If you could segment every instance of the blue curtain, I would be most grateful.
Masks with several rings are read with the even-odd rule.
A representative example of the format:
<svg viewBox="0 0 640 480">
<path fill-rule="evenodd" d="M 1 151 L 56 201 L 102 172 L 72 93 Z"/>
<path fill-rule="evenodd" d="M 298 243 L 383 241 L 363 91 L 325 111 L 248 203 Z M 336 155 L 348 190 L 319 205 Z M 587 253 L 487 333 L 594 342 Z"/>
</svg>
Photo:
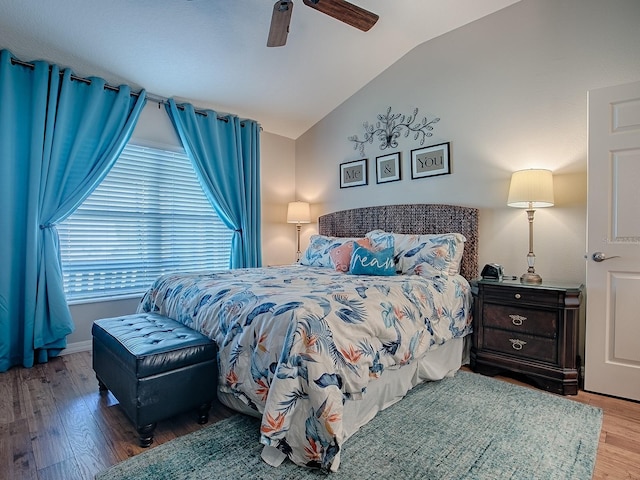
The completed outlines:
<svg viewBox="0 0 640 480">
<path fill-rule="evenodd" d="M 216 112 L 211 110 L 197 113 L 191 104 L 177 105 L 172 98 L 167 102 L 166 109 L 187 154 L 191 160 L 204 191 L 218 215 L 227 227 L 234 231 L 231 251 L 230 268 L 260 267 L 262 262 L 261 253 L 261 238 L 259 126 L 254 120 L 242 120 L 230 114 L 220 118 Z"/>
<path fill-rule="evenodd" d="M 71 79 L 72 72 L 44 62 L 34 62 L 34 68 L 12 63 L 11 53 L 3 49 L 0 53 L 0 247 L 0 372 L 16 365 L 30 367 L 36 362 L 45 362 L 66 346 L 66 336 L 73 331 L 73 323 L 64 293 L 56 224 L 71 214 L 105 177 L 130 137 L 146 99 L 144 90 L 136 98 L 125 85 L 117 91 L 106 89 L 104 80 L 92 77 L 89 83 Z"/>
</svg>

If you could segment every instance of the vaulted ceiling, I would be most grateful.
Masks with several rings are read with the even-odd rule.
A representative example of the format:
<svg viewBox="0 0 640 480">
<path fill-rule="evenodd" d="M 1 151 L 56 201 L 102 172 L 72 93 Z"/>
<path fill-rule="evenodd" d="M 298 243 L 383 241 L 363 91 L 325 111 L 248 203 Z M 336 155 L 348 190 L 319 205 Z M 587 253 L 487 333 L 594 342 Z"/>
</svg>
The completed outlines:
<svg viewBox="0 0 640 480">
<path fill-rule="evenodd" d="M 268 49 L 266 44 L 274 0 L 0 0 L 0 48 L 9 50 L 23 61 L 42 59 L 70 68 L 79 76 L 100 76 L 113 84 L 125 83 L 159 97 L 173 97 L 192 102 L 196 107 L 210 108 L 258 120 L 266 131 L 295 139 L 409 51 L 422 43 L 514 3 L 519 0 L 352 0 L 358 5 L 379 15 L 378 23 L 366 33 L 342 23 L 295 0 L 287 45 Z"/>
</svg>

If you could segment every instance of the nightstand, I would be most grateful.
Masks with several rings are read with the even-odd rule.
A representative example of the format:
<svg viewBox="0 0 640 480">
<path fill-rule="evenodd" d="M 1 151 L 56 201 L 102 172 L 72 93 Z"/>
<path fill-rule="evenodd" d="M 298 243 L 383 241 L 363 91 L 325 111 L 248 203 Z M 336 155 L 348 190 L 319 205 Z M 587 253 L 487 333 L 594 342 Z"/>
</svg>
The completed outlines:
<svg viewBox="0 0 640 480">
<path fill-rule="evenodd" d="M 525 376 L 541 388 L 564 395 L 576 395 L 578 390 L 580 361 L 578 351 L 578 335 L 583 286 L 579 284 L 563 284 L 545 283 L 538 285 L 527 285 L 514 281 L 500 281 L 478 280 L 471 283 L 474 297 L 473 343 L 471 351 L 471 367 L 474 371 L 487 375 L 509 372 L 516 372 Z"/>
</svg>

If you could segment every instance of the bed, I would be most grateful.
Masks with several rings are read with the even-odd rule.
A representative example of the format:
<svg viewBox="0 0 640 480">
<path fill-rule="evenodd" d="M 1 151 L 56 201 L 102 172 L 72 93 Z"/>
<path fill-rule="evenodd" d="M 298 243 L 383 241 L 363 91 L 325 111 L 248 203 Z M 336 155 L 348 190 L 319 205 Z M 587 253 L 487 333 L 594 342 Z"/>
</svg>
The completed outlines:
<svg viewBox="0 0 640 480">
<path fill-rule="evenodd" d="M 275 467 L 287 457 L 297 464 L 334 471 L 339 468 L 341 450 L 346 440 L 380 411 L 398 401 L 416 384 L 453 374 L 467 359 L 469 334 L 471 330 L 471 292 L 467 281 L 477 276 L 478 209 L 447 205 L 416 204 L 358 208 L 320 216 L 318 234 L 313 236 L 300 265 L 201 273 L 181 273 L 165 275 L 157 279 L 142 298 L 138 312 L 159 312 L 215 339 L 219 349 L 219 400 L 237 411 L 261 417 L 262 458 Z M 349 274 L 338 266 L 349 257 Z"/>
</svg>

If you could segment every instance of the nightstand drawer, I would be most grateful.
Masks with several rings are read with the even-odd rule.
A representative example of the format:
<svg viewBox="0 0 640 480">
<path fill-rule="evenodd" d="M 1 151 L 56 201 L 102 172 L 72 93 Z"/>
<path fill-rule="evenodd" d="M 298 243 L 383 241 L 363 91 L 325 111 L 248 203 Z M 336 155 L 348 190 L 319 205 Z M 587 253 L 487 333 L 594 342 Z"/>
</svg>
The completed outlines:
<svg viewBox="0 0 640 480">
<path fill-rule="evenodd" d="M 484 343 L 483 348 L 489 349 L 503 353 L 520 357 L 525 357 L 551 363 L 557 363 L 557 350 L 556 341 L 552 339 L 496 329 L 484 328 Z"/>
<path fill-rule="evenodd" d="M 499 303 L 508 303 L 528 305 L 556 307 L 563 306 L 563 293 L 552 290 L 534 289 L 515 286 L 505 289 L 499 284 L 494 285 L 484 285 L 484 295 L 485 301 L 489 302 L 493 300 L 499 301 Z"/>
<path fill-rule="evenodd" d="M 482 319 L 484 327 L 493 327 L 507 330 L 515 332 L 525 333 L 553 338 L 557 336 L 557 312 L 524 308 L 508 305 L 501 305 L 485 303 L 483 307 L 483 314 Z"/>
</svg>

